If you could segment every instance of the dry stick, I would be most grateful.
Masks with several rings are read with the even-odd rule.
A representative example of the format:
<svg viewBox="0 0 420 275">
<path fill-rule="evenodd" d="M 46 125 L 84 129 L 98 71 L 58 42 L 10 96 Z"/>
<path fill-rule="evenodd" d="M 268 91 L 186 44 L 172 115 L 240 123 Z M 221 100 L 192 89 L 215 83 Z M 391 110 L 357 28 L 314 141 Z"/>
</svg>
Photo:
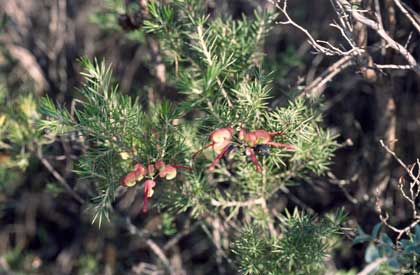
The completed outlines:
<svg viewBox="0 0 420 275">
<path fill-rule="evenodd" d="M 213 219 L 213 223 L 212 224 L 213 228 L 212 233 L 212 237 L 216 246 L 217 250 L 216 251 L 216 261 L 219 274 L 226 274 L 226 271 L 223 265 L 223 257 L 222 240 L 221 233 L 223 230 L 220 219 L 218 216 L 217 218 Z"/>
<path fill-rule="evenodd" d="M 262 205 L 265 203 L 265 199 L 263 198 L 257 198 L 259 199 L 255 199 L 241 202 L 242 201 L 218 201 L 214 199 L 211 200 L 211 204 L 214 206 L 219 207 L 224 207 L 222 208 L 229 207 L 244 207 L 258 205 Z"/>
<path fill-rule="evenodd" d="M 197 221 L 187 228 L 185 228 L 180 232 L 178 233 L 167 242 L 163 248 L 164 251 L 167 251 L 172 248 L 175 244 L 179 242 L 180 239 L 189 234 L 201 225 L 202 223 L 201 221 Z"/>
<path fill-rule="evenodd" d="M 309 32 L 309 31 L 304 28 L 292 20 L 290 16 L 288 15 L 287 10 L 287 0 L 284 1 L 283 6 L 280 6 L 279 2 L 281 2 L 278 0 L 267 0 L 271 3 L 276 6 L 278 10 L 282 12 L 282 14 L 286 17 L 287 21 L 279 22 L 277 23 L 284 25 L 286 25 L 290 24 L 304 33 L 308 39 L 309 44 L 316 50 L 327 55 L 334 55 L 337 53 L 335 52 L 330 49 L 320 45 L 317 42 L 312 36 Z"/>
<path fill-rule="evenodd" d="M 44 166 L 54 177 L 69 193 L 69 194 L 81 204 L 85 204 L 85 200 L 76 193 L 70 186 L 67 182 L 53 167 L 43 156 L 40 150 L 38 150 L 37 155 L 38 158 Z"/>
<path fill-rule="evenodd" d="M 415 199 L 418 194 L 418 190 L 414 195 L 413 188 L 415 185 L 419 186 L 420 184 L 419 179 L 413 173 L 414 166 L 410 169 L 389 147 L 384 144 L 383 140 L 380 140 L 380 143 L 383 148 L 397 160 L 400 165 L 404 168 L 409 175 L 413 182 L 410 186 L 410 190 L 411 198 L 407 195 L 403 189 L 403 185 L 400 185 L 400 190 L 403 196 L 410 204 L 412 208 L 413 212 L 413 217 L 414 221 L 409 225 L 402 229 L 399 229 L 393 226 L 388 223 L 389 215 L 385 212 L 385 217 L 380 213 L 380 218 L 383 223 L 389 228 L 394 231 L 398 233 L 397 240 L 399 240 L 403 235 L 407 233 L 418 224 L 420 223 L 420 218 L 417 214 Z M 380 206 L 379 209 L 380 212 Z"/>
<path fill-rule="evenodd" d="M 152 240 L 148 237 L 145 241 L 146 243 L 152 251 L 161 261 L 164 265 L 168 272 L 172 275 L 176 275 L 173 271 L 172 269 L 169 261 L 162 249 Z M 144 232 L 140 230 L 134 225 L 129 217 L 127 217 L 126 220 L 126 225 L 128 230 L 132 235 L 136 235 L 142 239 L 146 238 L 145 237 Z"/>
<path fill-rule="evenodd" d="M 272 237 L 276 237 L 277 235 L 277 231 L 275 230 L 274 223 L 273 219 L 270 213 L 270 211 L 267 205 L 266 201 L 265 199 L 262 205 L 261 203 L 261 206 L 266 215 L 270 216 L 269 217 L 268 227 L 271 235 Z"/>
<path fill-rule="evenodd" d="M 388 228 L 397 233 L 398 233 L 398 235 L 396 239 L 398 241 L 401 239 L 404 234 L 408 234 L 416 225 L 420 223 L 420 219 L 419 218 L 414 221 L 409 225 L 404 228 L 400 229 L 395 227 L 388 223 L 389 216 L 386 212 L 385 214 L 385 218 L 381 213 L 380 215 L 380 219 Z"/>
<path fill-rule="evenodd" d="M 319 76 L 315 79 L 308 85 L 307 85 L 303 91 L 299 96 L 303 96 L 308 93 L 312 91 L 319 91 L 324 85 L 330 81 L 338 74 L 346 68 L 350 66 L 352 64 L 352 60 L 354 56 L 350 55 L 348 55 L 343 57 L 330 66 Z"/>
<path fill-rule="evenodd" d="M 176 275 L 172 270 L 170 263 L 168 259 L 162 250 L 153 240 L 147 238 L 146 243 L 149 247 L 158 257 L 162 262 L 163 263 L 170 274 Z"/>
<path fill-rule="evenodd" d="M 391 154 L 394 158 L 406 171 L 409 175 L 411 179 L 415 182 L 420 185 L 420 181 L 419 180 L 412 172 L 408 167 L 388 146 L 384 144 L 383 140 L 382 139 L 379 141 L 381 145 L 387 152 Z"/>
<path fill-rule="evenodd" d="M 275 229 L 274 224 L 274 220 L 272 217 L 271 212 L 268 207 L 267 205 L 267 201 L 268 200 L 264 199 L 262 204 L 261 205 L 262 208 L 264 212 L 265 212 L 269 219 L 268 224 L 269 230 L 273 238 L 277 236 L 277 232 Z M 264 162 L 263 174 L 262 172 L 263 178 L 262 177 L 263 182 L 263 194 L 267 193 L 266 192 L 267 178 L 266 168 Z M 276 133 L 272 133 L 274 137 L 275 134 Z M 281 136 L 282 134 L 282 132 L 278 132 L 280 133 Z"/>
<path fill-rule="evenodd" d="M 205 225 L 204 223 L 200 223 L 201 227 L 210 240 L 219 251 L 219 248 L 218 243 L 217 245 L 215 241 L 212 236 L 212 235 L 209 230 Z M 225 259 L 229 264 L 233 264 L 232 260 L 229 258 L 224 250 L 220 248 L 220 250 L 219 252 Z M 208 216 L 208 224 L 212 224 L 213 223 L 210 216 L 209 218 Z"/>
<path fill-rule="evenodd" d="M 420 34 L 420 24 L 415 19 L 402 4 L 400 1 L 401 0 L 393 0 L 396 5 L 401 11 L 409 20 L 417 30 Z"/>
<path fill-rule="evenodd" d="M 412 68 L 412 66 L 410 65 L 405 65 L 387 64 L 373 64 L 373 67 L 379 69 L 386 69 L 403 70 L 411 70 Z"/>
<path fill-rule="evenodd" d="M 366 275 L 370 274 L 370 273 L 378 268 L 381 264 L 385 263 L 388 259 L 389 258 L 383 257 L 377 259 L 368 265 L 361 271 L 356 275 Z"/>
<path fill-rule="evenodd" d="M 335 0 L 340 3 L 349 14 L 357 21 L 367 26 L 372 29 L 383 39 L 387 42 L 389 46 L 401 54 L 411 66 L 414 71 L 420 74 L 420 67 L 415 59 L 411 53 L 405 48 L 400 44 L 390 37 L 383 27 L 379 23 L 372 20 L 364 16 L 357 11 L 353 9 L 348 1 L 344 0 Z"/>
<path fill-rule="evenodd" d="M 378 20 L 378 24 L 383 27 L 383 23 L 381 9 L 380 5 L 379 0 L 375 0 L 374 2 L 375 8 L 375 15 L 376 15 Z M 386 56 L 386 42 L 383 40 L 381 40 L 381 52 L 382 56 Z"/>
</svg>

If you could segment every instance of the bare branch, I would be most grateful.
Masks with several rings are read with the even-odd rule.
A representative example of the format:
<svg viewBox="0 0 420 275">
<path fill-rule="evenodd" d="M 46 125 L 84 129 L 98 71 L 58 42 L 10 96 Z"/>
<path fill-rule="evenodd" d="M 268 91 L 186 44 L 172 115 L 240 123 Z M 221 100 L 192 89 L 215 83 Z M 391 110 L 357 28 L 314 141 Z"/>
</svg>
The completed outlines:
<svg viewBox="0 0 420 275">
<path fill-rule="evenodd" d="M 413 25 L 417 30 L 420 34 L 420 24 L 408 11 L 402 4 L 400 1 L 401 0 L 393 0 L 396 5 L 401 11 L 408 19 Z"/>
<path fill-rule="evenodd" d="M 306 86 L 303 92 L 300 96 L 303 96 L 311 92 L 318 93 L 323 89 L 323 87 L 337 75 L 343 71 L 343 70 L 351 65 L 354 57 L 350 55 L 348 55 L 343 57 L 334 63 L 330 66 L 319 76 L 310 83 L 310 84 Z"/>
<path fill-rule="evenodd" d="M 152 251 L 160 260 L 164 265 L 168 272 L 172 275 L 176 275 L 173 271 L 172 269 L 169 261 L 162 249 L 152 240 L 148 237 L 145 241 L 147 245 Z M 139 236 L 143 240 L 145 236 L 144 232 L 140 230 L 134 225 L 129 217 L 127 217 L 126 220 L 126 225 L 128 230 L 132 235 L 136 235 Z"/>
<path fill-rule="evenodd" d="M 38 149 L 37 154 L 38 159 L 39 159 L 44 166 L 54 177 L 69 193 L 69 194 L 81 204 L 85 204 L 85 200 L 76 193 L 70 186 L 67 182 L 53 167 L 48 161 L 48 160 L 44 158 L 40 149 Z"/>
<path fill-rule="evenodd" d="M 388 46 L 392 48 L 401 54 L 412 68 L 412 69 L 418 73 L 420 73 L 420 67 L 415 59 L 411 53 L 405 48 L 400 44 L 390 37 L 384 28 L 377 22 L 364 16 L 358 11 L 352 8 L 351 4 L 345 0 L 335 0 L 341 4 L 348 13 L 357 21 L 367 26 L 373 30 L 377 32 L 380 37 L 387 42 Z"/>
<path fill-rule="evenodd" d="M 229 207 L 246 207 L 256 205 L 263 205 L 265 202 L 264 198 L 257 198 L 259 199 L 255 199 L 242 202 L 238 201 L 219 201 L 212 199 L 211 203 L 213 206 L 220 207 L 224 207 L 222 208 Z"/>
<path fill-rule="evenodd" d="M 389 259 L 385 257 L 382 257 L 377 259 L 365 267 L 363 270 L 356 274 L 359 275 L 367 275 L 374 271 L 375 270 L 381 265 L 387 261 Z"/>
</svg>

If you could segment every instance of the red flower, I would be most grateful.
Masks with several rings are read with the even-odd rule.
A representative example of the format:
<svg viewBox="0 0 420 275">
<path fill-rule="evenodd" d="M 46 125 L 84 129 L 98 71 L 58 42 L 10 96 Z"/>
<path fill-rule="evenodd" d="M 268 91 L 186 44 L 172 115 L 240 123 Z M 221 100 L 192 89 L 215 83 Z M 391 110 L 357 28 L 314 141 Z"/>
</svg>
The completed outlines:
<svg viewBox="0 0 420 275">
<path fill-rule="evenodd" d="M 167 180 L 171 180 L 175 178 L 177 174 L 177 168 L 181 168 L 191 170 L 191 167 L 184 166 L 174 165 L 165 164 L 162 160 L 158 160 L 155 164 L 155 166 L 159 171 L 159 175 L 161 178 L 165 178 Z"/>
<path fill-rule="evenodd" d="M 274 136 L 282 135 L 285 133 L 281 132 L 270 132 L 263 130 L 256 130 L 247 132 L 243 129 L 241 129 L 239 133 L 239 137 L 240 139 L 245 141 L 249 146 L 254 147 L 260 144 L 264 144 L 269 145 L 275 147 L 281 147 L 286 148 L 291 150 L 295 150 L 297 149 L 293 146 L 289 144 L 274 142 L 272 140 Z"/>
<path fill-rule="evenodd" d="M 143 165 L 139 164 L 136 164 L 134 167 L 134 171 L 129 172 L 126 176 L 125 175 L 121 181 L 121 184 L 126 187 L 130 187 L 134 186 L 137 182 L 138 181 L 142 180 L 146 174 L 146 170 Z"/>
<path fill-rule="evenodd" d="M 137 178 L 137 181 L 141 181 L 144 177 L 146 174 L 146 170 L 144 166 L 140 164 L 136 164 L 134 167 Z"/>
<path fill-rule="evenodd" d="M 225 127 L 227 128 L 219 128 L 210 133 L 209 139 L 210 143 L 198 151 L 193 155 L 193 158 L 197 158 L 195 157 L 204 150 L 208 148 L 212 147 L 214 151 L 218 154 L 220 154 L 226 150 L 228 146 L 231 142 L 234 132 L 234 129 L 230 127 Z"/>
<path fill-rule="evenodd" d="M 176 177 L 177 173 L 176 169 L 181 168 L 187 169 L 191 170 L 191 167 L 174 165 L 169 165 L 165 164 L 162 160 L 158 160 L 154 165 L 150 164 L 147 166 L 147 170 L 142 164 L 136 164 L 134 167 L 134 171 L 129 172 L 121 181 L 122 186 L 130 187 L 135 185 L 137 181 L 141 181 L 143 179 L 147 176 L 148 179 L 144 181 L 144 197 L 143 212 L 147 212 L 147 207 L 148 199 L 152 196 L 154 192 L 153 188 L 155 187 L 156 183 L 153 179 L 156 175 L 155 174 L 157 168 L 159 176 L 168 180 L 174 179 Z"/>
<path fill-rule="evenodd" d="M 126 187 L 131 187 L 135 185 L 137 180 L 136 172 L 134 170 L 133 172 L 129 172 L 126 176 L 125 175 L 121 181 L 121 185 L 125 186 Z"/>
</svg>

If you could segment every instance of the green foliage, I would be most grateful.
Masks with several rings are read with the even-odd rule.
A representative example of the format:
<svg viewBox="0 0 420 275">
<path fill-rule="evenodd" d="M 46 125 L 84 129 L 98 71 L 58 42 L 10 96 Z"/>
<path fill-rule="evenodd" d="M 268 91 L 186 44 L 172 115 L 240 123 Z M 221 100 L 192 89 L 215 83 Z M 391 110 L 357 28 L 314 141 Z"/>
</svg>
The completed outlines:
<svg viewBox="0 0 420 275">
<path fill-rule="evenodd" d="M 31 158 L 37 151 L 40 146 L 49 141 L 36 130 L 36 126 L 40 118 L 40 114 L 37 111 L 37 100 L 31 94 L 27 93 L 14 94 L 10 93 L 4 88 L 0 86 L 0 188 L 3 189 L 11 183 L 18 183 L 23 171 L 29 166 Z"/>
<path fill-rule="evenodd" d="M 214 172 L 218 183 L 229 182 L 229 188 L 220 193 L 211 182 L 187 180 L 177 193 L 170 195 L 170 201 L 176 201 L 177 209 L 192 207 L 194 212 L 202 212 L 204 202 L 208 202 L 215 198 L 240 201 L 260 197 L 269 197 L 283 185 L 293 183 L 297 178 L 306 176 L 310 173 L 321 174 L 327 170 L 334 151 L 337 147 L 334 134 L 320 127 L 321 119 L 320 115 L 314 111 L 317 106 L 312 106 L 303 100 L 292 100 L 287 107 L 270 108 L 271 79 L 260 68 L 263 55 L 260 48 L 276 15 L 262 11 L 256 11 L 253 17 L 243 17 L 237 20 L 227 17 L 212 18 L 206 14 L 201 1 L 172 1 L 166 5 L 153 0 L 149 6 L 151 18 L 144 23 L 145 30 L 157 36 L 160 44 L 166 54 L 166 61 L 169 68 L 173 68 L 171 82 L 179 91 L 187 96 L 181 105 L 185 112 L 196 115 L 196 121 L 184 127 L 188 130 L 192 150 L 197 150 L 206 143 L 210 133 L 217 128 L 232 126 L 237 132 L 242 125 L 250 130 L 259 129 L 270 131 L 283 131 L 285 135 L 276 139 L 277 142 L 288 143 L 297 147 L 296 153 L 278 148 L 271 148 L 269 156 L 259 158 L 265 167 L 263 175 L 255 172 L 255 168 L 246 156 L 240 152 L 233 154 L 230 161 L 221 164 Z M 214 157 L 208 150 L 204 155 L 207 161 L 197 160 L 197 170 L 205 169 L 205 163 L 209 163 Z M 206 186 L 211 192 L 204 192 L 200 199 L 190 199 L 198 196 L 192 186 Z M 206 114 L 197 116 L 197 109 Z M 242 145 L 236 138 L 235 144 Z"/>
<path fill-rule="evenodd" d="M 334 247 L 334 239 L 340 232 L 340 227 L 344 220 L 345 216 L 343 212 L 339 211 L 332 217 L 318 218 L 295 209 L 292 215 L 287 210 L 285 215 L 279 218 L 281 227 L 281 235 L 276 237 L 271 236 L 265 231 L 261 231 L 257 226 L 251 226 L 245 229 L 241 236 L 236 242 L 233 250 L 238 256 L 238 262 L 242 274 L 274 274 L 278 275 L 285 274 L 304 275 L 323 274 L 324 262 L 326 255 L 330 249 Z"/>
<path fill-rule="evenodd" d="M 188 105 L 194 106 L 199 105 L 206 108 L 215 101 L 215 96 L 220 95 L 220 89 L 228 89 L 229 96 L 233 96 L 235 90 L 239 90 L 239 85 L 247 76 L 248 70 L 255 67 L 260 61 L 262 54 L 257 49 L 266 34 L 270 29 L 270 25 L 275 15 L 257 11 L 253 19 L 244 17 L 240 20 L 216 18 L 212 21 L 202 8 L 201 1 L 173 1 L 167 5 L 160 5 L 156 2 L 151 2 L 149 9 L 152 18 L 145 22 L 145 30 L 158 36 L 161 46 L 166 52 L 167 60 L 170 65 L 175 65 L 175 73 L 177 77 L 175 83 L 179 90 L 189 96 Z"/>
<path fill-rule="evenodd" d="M 78 273 L 79 275 L 83 275 L 98 274 L 99 270 L 98 260 L 93 256 L 88 254 L 81 256 L 78 261 L 78 269 L 79 267 Z"/>
<path fill-rule="evenodd" d="M 183 144 L 182 138 L 172 122 L 181 115 L 176 109 L 167 102 L 154 106 L 150 106 L 150 114 L 143 111 L 137 100 L 132 99 L 119 93 L 117 85 L 113 83 L 110 67 L 106 67 L 104 63 L 92 62 L 82 58 L 81 63 L 85 70 L 83 74 L 86 80 L 85 84 L 81 91 L 83 99 L 79 100 L 73 114 L 63 108 L 57 108 L 48 97 L 41 102 L 41 111 L 50 119 L 40 122 L 40 128 L 54 134 L 73 133 L 83 136 L 84 142 L 88 147 L 87 151 L 80 160 L 77 171 L 82 178 L 94 180 L 97 187 L 98 194 L 93 200 L 95 205 L 96 213 L 94 220 L 98 219 L 100 225 L 103 217 L 107 218 L 118 186 L 122 177 L 130 171 L 135 163 L 149 164 L 161 159 L 168 163 L 179 163 L 184 161 L 183 154 L 186 150 Z"/>
<path fill-rule="evenodd" d="M 155 37 L 160 44 L 167 70 L 168 85 L 184 95 L 176 108 L 165 101 L 143 107 L 139 99 L 122 95 L 112 78 L 111 69 L 102 62 L 83 60 L 85 82 L 75 106 L 71 111 L 57 106 L 49 98 L 42 101 L 41 110 L 48 118 L 39 125 L 44 132 L 57 135 L 70 134 L 78 136 L 86 149 L 78 164 L 78 175 L 95 183 L 97 196 L 91 200 L 97 213 L 94 218 L 101 224 L 103 218 L 108 218 L 118 189 L 121 178 L 131 171 L 134 164 L 152 164 L 161 159 L 170 164 L 189 164 L 194 168 L 179 176 L 172 182 L 158 181 L 153 201 L 164 214 L 162 230 L 168 235 L 175 234 L 172 213 L 189 212 L 190 216 L 198 219 L 222 214 L 238 223 L 243 220 L 250 224 L 235 245 L 234 252 L 239 255 L 239 265 L 243 274 L 321 274 L 325 257 L 332 247 L 344 217 L 342 212 L 322 218 L 296 211 L 292 214 L 287 213 L 276 221 L 266 209 L 266 203 L 283 185 L 296 183 L 312 174 L 321 175 L 327 171 L 334 151 L 337 147 L 333 133 L 322 128 L 322 117 L 317 111 L 318 107 L 302 99 L 290 99 L 282 105 L 272 105 L 272 80 L 261 66 L 263 57 L 262 46 L 276 14 L 258 10 L 253 16 L 237 18 L 209 16 L 200 0 L 175 0 L 166 3 L 151 1 L 148 7 L 149 17 L 139 31 Z M 238 133 L 243 126 L 247 131 L 260 130 L 285 133 L 272 138 L 274 142 L 293 145 L 296 149 L 290 150 L 280 147 L 269 147 L 266 154 L 256 154 L 263 172 L 257 172 L 253 163 L 245 153 L 247 145 L 239 137 Z M 191 159 L 192 154 L 207 144 L 211 132 L 222 127 L 233 127 L 232 144 L 237 149 L 225 155 L 213 171 L 206 170 L 214 158 L 212 150 L 205 150 L 199 158 Z M 270 232 L 277 229 L 282 233 L 278 236 Z M 113 12 L 121 13 L 116 7 Z M 245 206 L 248 211 L 241 211 Z"/>
</svg>

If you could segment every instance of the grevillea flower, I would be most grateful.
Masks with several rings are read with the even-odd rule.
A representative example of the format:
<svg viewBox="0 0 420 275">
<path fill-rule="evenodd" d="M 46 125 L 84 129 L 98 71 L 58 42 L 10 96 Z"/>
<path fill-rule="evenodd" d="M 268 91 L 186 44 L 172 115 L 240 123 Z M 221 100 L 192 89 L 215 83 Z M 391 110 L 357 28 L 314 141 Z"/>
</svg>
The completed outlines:
<svg viewBox="0 0 420 275">
<path fill-rule="evenodd" d="M 146 170 L 144 166 L 140 164 L 136 164 L 134 167 L 137 178 L 137 181 L 141 181 L 144 177 L 146 174 Z"/>
<path fill-rule="evenodd" d="M 181 168 L 191 170 L 192 168 L 187 166 L 183 166 L 166 164 L 161 160 L 159 160 L 155 163 L 155 167 L 159 170 L 159 175 L 161 178 L 165 178 L 167 180 L 171 180 L 175 178 L 177 174 L 177 168 Z"/>
<path fill-rule="evenodd" d="M 222 153 L 231 142 L 234 133 L 234 129 L 230 127 L 225 127 L 227 128 L 219 128 L 210 133 L 209 139 L 210 143 L 198 151 L 193 155 L 193 158 L 197 158 L 195 157 L 204 150 L 208 148 L 212 147 L 214 151 L 218 154 Z"/>
<path fill-rule="evenodd" d="M 274 136 L 282 135 L 285 133 L 281 132 L 270 132 L 263 130 L 256 130 L 247 132 L 242 128 L 239 133 L 239 138 L 247 143 L 249 146 L 254 147 L 257 145 L 262 144 L 268 145 L 276 147 L 281 147 L 286 148 L 291 150 L 295 150 L 296 149 L 293 145 L 275 142 L 272 141 L 272 140 Z"/>
<path fill-rule="evenodd" d="M 188 169 L 191 170 L 191 167 L 175 165 L 171 165 L 165 164 L 163 160 L 159 160 L 153 165 L 151 164 L 147 165 L 147 168 L 141 164 L 136 164 L 134 167 L 134 171 L 129 172 L 126 176 L 124 176 L 121 182 L 122 186 L 130 187 L 135 185 L 137 181 L 142 181 L 145 177 L 149 178 L 144 182 L 144 197 L 143 212 L 147 212 L 147 207 L 148 199 L 153 196 L 154 191 L 153 189 L 157 183 L 153 180 L 156 176 L 156 169 L 159 176 L 168 180 L 174 179 L 176 177 L 178 168 Z"/>
<path fill-rule="evenodd" d="M 210 134 L 209 139 L 211 142 L 215 143 L 219 143 L 231 140 L 234 132 L 234 129 L 230 127 L 225 127 L 227 128 L 220 128 L 215 130 Z"/>
<path fill-rule="evenodd" d="M 159 172 L 159 176 L 166 179 L 167 180 L 171 180 L 175 178 L 177 174 L 177 171 L 175 167 L 171 165 L 165 165 L 164 169 L 163 169 Z"/>
<path fill-rule="evenodd" d="M 121 185 L 125 186 L 126 187 L 131 187 L 135 185 L 137 181 L 137 176 L 135 171 L 131 172 L 130 172 L 125 176 L 123 177 L 121 181 Z"/>
<path fill-rule="evenodd" d="M 147 212 L 147 207 L 148 199 L 152 196 L 154 192 L 153 188 L 155 187 L 156 183 L 154 180 L 149 179 L 145 181 L 144 186 L 144 195 L 143 208 L 143 212 Z"/>
<path fill-rule="evenodd" d="M 146 174 L 146 171 L 143 165 L 139 164 L 136 164 L 134 167 L 134 171 L 129 172 L 126 176 L 125 175 L 121 181 L 121 183 L 123 186 L 130 187 L 134 186 L 137 182 L 138 181 L 142 180 Z"/>
</svg>

